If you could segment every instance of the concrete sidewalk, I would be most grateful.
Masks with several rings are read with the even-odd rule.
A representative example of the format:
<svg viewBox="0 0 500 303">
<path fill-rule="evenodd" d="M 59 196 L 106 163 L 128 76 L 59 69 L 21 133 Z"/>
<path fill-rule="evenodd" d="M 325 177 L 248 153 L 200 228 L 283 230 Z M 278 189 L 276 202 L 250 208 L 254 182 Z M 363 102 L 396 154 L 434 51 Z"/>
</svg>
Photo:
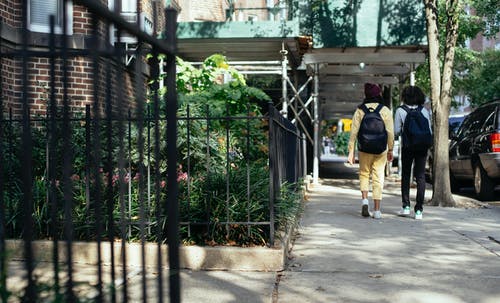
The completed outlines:
<svg viewBox="0 0 500 303">
<path fill-rule="evenodd" d="M 282 303 L 329 302 L 426 302 L 449 303 L 475 302 L 486 303 L 500 302 L 500 208 L 447 208 L 424 206 L 424 219 L 418 222 L 411 217 L 400 217 L 396 215 L 401 206 L 399 190 L 399 183 L 388 180 L 382 204 L 382 220 L 360 217 L 361 202 L 355 170 L 342 164 L 344 172 L 337 172 L 345 179 L 325 179 L 311 190 L 292 253 L 292 259 L 286 270 L 280 274 L 276 301 Z M 412 188 L 412 199 L 416 194 Z M 425 198 L 431 198 L 428 192 Z"/>
</svg>

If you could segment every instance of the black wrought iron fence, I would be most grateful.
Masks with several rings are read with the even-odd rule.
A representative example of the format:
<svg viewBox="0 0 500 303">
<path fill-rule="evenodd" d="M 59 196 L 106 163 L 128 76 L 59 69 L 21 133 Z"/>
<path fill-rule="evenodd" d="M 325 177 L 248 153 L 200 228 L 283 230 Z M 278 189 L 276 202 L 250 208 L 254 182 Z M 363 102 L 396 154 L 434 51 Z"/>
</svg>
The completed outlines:
<svg viewBox="0 0 500 303">
<path fill-rule="evenodd" d="M 55 35 L 53 18 L 47 46 L 34 49 L 25 37 L 18 49 L 0 45 L 0 60 L 19 66 L 21 73 L 0 74 L 0 164 L 0 295 L 2 302 L 20 301 L 25 302 L 78 302 L 85 299 L 96 302 L 163 301 L 168 297 L 173 302 L 180 302 L 179 244 L 223 245 L 275 245 L 275 229 L 285 224 L 292 204 L 291 197 L 304 174 L 305 157 L 302 152 L 303 139 L 297 129 L 270 104 L 267 116 L 252 112 L 250 107 L 236 115 L 230 114 L 229 103 L 225 112 L 213 113 L 208 106 L 178 107 L 175 81 L 175 10 L 166 10 L 166 40 L 158 40 L 141 31 L 93 0 L 78 0 L 92 15 L 92 33 L 85 48 L 68 47 L 67 40 Z M 70 93 L 72 74 L 77 60 L 90 69 L 92 76 L 89 86 L 91 104 L 79 111 L 75 105 L 78 96 Z M 134 67 L 124 68 L 122 59 L 131 54 L 108 43 L 110 25 L 137 38 Z M 47 87 L 40 87 L 32 79 L 34 58 L 44 58 L 49 65 Z M 162 65 L 167 76 L 163 81 L 167 93 L 160 94 L 159 81 L 153 81 L 146 97 L 145 45 L 150 55 L 149 79 L 159 79 Z M 21 83 L 14 95 L 21 96 L 17 103 L 6 103 L 9 80 Z M 39 88 L 44 91 L 44 116 L 33 115 Z M 22 247 L 22 266 L 9 264 L 11 248 Z M 78 276 L 90 269 L 95 279 L 83 290 Z M 92 264 L 83 269 L 74 261 L 84 251 Z M 131 286 L 129 279 L 133 262 L 140 270 L 138 282 Z M 13 272 L 20 273 L 24 282 L 14 286 L 7 281 Z M 40 251 L 48 250 L 50 257 L 49 265 L 40 264 Z M 139 251 L 137 260 L 131 258 L 131 243 Z M 153 280 L 146 273 L 151 266 L 158 273 Z M 160 54 L 167 54 L 163 65 L 158 59 Z M 25 20 L 22 32 L 29 37 Z M 166 264 L 170 271 L 164 273 Z M 155 253 L 151 255 L 151 244 Z"/>
<path fill-rule="evenodd" d="M 186 106 L 184 111 L 180 109 L 178 120 L 178 157 L 176 179 L 180 187 L 179 191 L 181 238 L 182 242 L 205 245 L 209 243 L 226 245 L 229 241 L 241 245 L 272 245 L 274 240 L 270 221 L 278 211 L 269 204 L 280 197 L 280 189 L 288 184 L 296 186 L 304 175 L 301 148 L 302 140 L 295 126 L 281 116 L 273 106 L 269 107 L 269 115 L 258 115 L 248 112 L 235 116 L 212 116 L 208 106 L 194 116 L 190 106 Z M 138 241 L 141 237 L 141 224 L 145 224 L 144 233 L 147 241 L 156 241 L 165 235 L 154 232 L 156 227 L 163 224 L 162 216 L 158 221 L 155 214 L 156 198 L 161 199 L 167 181 L 165 145 L 152 139 L 157 127 L 160 133 L 165 131 L 167 121 L 163 118 L 156 119 L 151 104 L 147 104 L 141 125 L 131 110 L 122 121 L 112 114 L 98 122 L 93 117 L 91 106 L 87 105 L 84 112 L 73 114 L 69 120 L 69 128 L 73 161 L 71 178 L 72 186 L 74 240 L 95 241 L 96 208 L 95 195 L 99 194 L 108 205 L 101 205 L 101 211 L 112 211 L 104 220 L 104 236 L 111 238 L 121 233 L 123 227 L 126 241 Z M 50 205 L 51 198 L 62 199 L 63 182 L 60 174 L 55 174 L 54 193 L 50 192 L 50 168 L 59 168 L 63 157 L 54 155 L 51 151 L 61 149 L 61 143 L 52 144 L 51 139 L 61 133 L 62 119 L 52 119 L 48 116 L 31 118 L 32 151 L 33 193 L 35 207 Z M 10 108 L 9 113 L 2 121 L 6 188 L 8 222 L 16 218 L 19 197 L 10 191 L 22 182 L 16 172 L 20 171 L 21 135 L 22 118 L 14 118 Z M 34 239 L 45 239 L 51 237 L 51 216 L 48 209 L 35 210 L 36 227 L 32 233 Z M 24 230 L 23 224 L 6 225 L 6 235 L 11 238 L 20 238 Z M 93 149 L 95 135 L 105 138 L 101 155 L 96 155 Z M 97 175 L 93 176 L 93 162 L 100 163 Z M 58 238 L 63 236 L 62 229 L 55 229 Z M 123 123 L 123 134 L 119 134 L 118 123 Z M 123 168 L 117 166 L 121 151 Z M 100 192 L 96 193 L 97 180 L 101 184 Z M 294 186 L 285 188 L 294 192 Z M 125 218 L 120 218 L 122 210 L 122 206 Z M 159 193 L 154 187 L 159 184 Z M 261 226 L 254 230 L 251 226 Z"/>
<path fill-rule="evenodd" d="M 1 96 L 0 161 L 3 165 L 0 180 L 0 293 L 2 302 L 43 302 L 76 302 L 84 299 L 99 302 L 148 300 L 145 271 L 146 257 L 144 250 L 146 239 L 144 168 L 145 153 L 142 133 L 145 103 L 145 46 L 153 54 L 150 77 L 159 78 L 157 55 L 166 54 L 164 68 L 168 76 L 163 79 L 168 92 L 160 99 L 156 88 L 152 99 L 156 122 L 162 117 L 166 124 L 165 133 L 156 128 L 152 139 L 157 147 L 164 141 L 164 150 L 157 148 L 153 151 L 159 160 L 160 151 L 165 153 L 165 190 L 160 190 L 159 178 L 155 178 L 154 212 L 157 250 L 156 267 L 159 273 L 156 282 L 155 301 L 162 302 L 167 291 L 171 302 L 180 302 L 178 204 L 178 185 L 176 176 L 177 148 L 177 120 L 175 110 L 159 110 L 161 102 L 166 108 L 177 109 L 177 98 L 175 80 L 176 12 L 168 8 L 165 12 L 165 40 L 161 40 L 142 31 L 137 24 L 131 24 L 96 0 L 72 1 L 80 6 L 85 38 L 80 48 L 69 44 L 66 4 L 62 6 L 62 32 L 55 35 L 55 18 L 50 16 L 50 33 L 35 48 L 28 27 L 28 1 L 19 1 L 19 10 L 12 9 L 13 20 L 20 20 L 19 38 L 0 45 L 0 57 L 2 61 Z M 137 194 L 137 219 L 134 223 L 143 252 L 139 265 L 142 269 L 141 292 L 132 299 L 129 289 L 126 244 L 130 237 L 131 218 L 127 217 L 126 189 L 127 179 L 127 151 L 131 146 L 125 146 L 127 131 L 127 116 L 123 109 L 133 105 L 137 128 L 138 187 Z M 95 280 L 82 296 L 73 258 L 80 252 L 76 240 L 84 235 L 94 241 Z M 8 262 L 7 235 L 21 240 L 23 266 L 18 268 Z M 116 28 L 118 45 L 125 33 L 137 42 L 137 49 L 131 54 L 110 44 L 110 26 Z M 80 96 L 75 89 L 92 101 L 92 106 L 87 109 L 87 120 L 78 120 L 70 114 Z M 40 236 L 50 240 L 51 270 L 40 265 L 38 258 L 40 247 L 36 241 Z M 47 79 L 46 104 L 39 105 L 40 97 L 35 86 L 40 74 Z M 32 114 L 40 105 L 47 107 L 47 117 L 43 119 L 33 118 Z M 127 69 L 123 67 L 124 57 L 135 55 L 135 65 Z M 14 273 L 21 273 L 21 283 L 7 282 Z M 20 109 L 5 120 L 7 100 L 10 108 Z M 169 266 L 168 284 L 162 282 L 167 275 L 161 274 L 167 261 Z M 78 137 L 79 123 L 84 121 L 85 137 Z M 86 83 L 78 76 L 89 71 L 91 75 Z M 82 201 L 75 200 L 75 193 L 80 185 Z M 48 65 L 46 74 L 40 73 L 37 65 Z M 109 272 L 105 273 L 104 259 L 111 264 Z M 153 172 L 159 176 L 160 168 L 155 165 Z M 168 254 L 160 248 L 165 243 L 168 247 Z M 77 202 L 83 202 L 84 208 L 78 207 Z M 86 157 L 77 157 L 80 151 Z"/>
<path fill-rule="evenodd" d="M 288 193 L 281 190 L 285 184 L 291 186 L 291 192 L 297 190 L 301 183 L 302 178 L 306 176 L 305 167 L 307 158 L 305 154 L 305 137 L 300 132 L 297 127 L 288 120 L 282 116 L 276 108 L 269 106 L 269 137 L 270 180 L 270 207 L 273 208 L 276 201 L 282 201 L 289 198 L 281 196 Z"/>
<path fill-rule="evenodd" d="M 238 116 L 212 116 L 208 107 L 194 114 L 188 105 L 178 118 L 178 138 L 176 171 L 173 176 L 179 186 L 178 192 L 180 237 L 183 243 L 206 245 L 274 245 L 275 227 L 282 228 L 297 202 L 290 198 L 304 173 L 301 146 L 303 140 L 294 125 L 282 117 L 273 106 L 269 106 L 269 115 L 261 116 L 248 112 Z M 113 244 L 117 238 L 123 243 L 168 243 L 164 227 L 168 220 L 162 206 L 168 189 L 166 167 L 167 156 L 164 142 L 155 137 L 164 132 L 167 121 L 164 117 L 159 118 L 153 103 L 148 103 L 141 121 L 130 111 L 121 118 L 111 114 L 96 122 L 90 106 L 86 107 L 85 113 L 72 115 L 65 130 L 71 139 L 72 163 L 68 182 L 71 182 L 71 244 L 76 247 L 79 240 L 88 243 L 110 242 L 106 246 L 111 256 L 117 255 L 119 260 L 107 259 L 102 263 L 111 263 L 112 280 L 119 278 L 118 264 L 128 264 L 126 251 L 115 253 L 113 249 L 123 249 Z M 53 239 L 54 245 L 66 237 L 66 214 L 52 205 L 67 205 L 64 194 L 64 176 L 60 173 L 63 151 L 61 142 L 53 142 L 62 132 L 63 119 L 49 116 L 31 118 L 33 188 L 32 192 L 33 216 L 32 240 Z M 11 112 L 2 120 L 3 192 L 6 217 L 3 236 L 12 239 L 22 238 L 25 230 L 23 214 L 22 191 L 12 190 L 22 183 L 17 172 L 26 168 L 19 159 L 22 147 L 20 137 L 23 118 L 15 119 Z M 103 145 L 101 152 L 96 154 L 95 139 L 101 136 Z M 124 296 L 126 285 L 120 285 L 120 295 Z M 54 262 L 66 262 L 54 254 Z M 127 267 L 121 271 L 126 275 Z"/>
</svg>

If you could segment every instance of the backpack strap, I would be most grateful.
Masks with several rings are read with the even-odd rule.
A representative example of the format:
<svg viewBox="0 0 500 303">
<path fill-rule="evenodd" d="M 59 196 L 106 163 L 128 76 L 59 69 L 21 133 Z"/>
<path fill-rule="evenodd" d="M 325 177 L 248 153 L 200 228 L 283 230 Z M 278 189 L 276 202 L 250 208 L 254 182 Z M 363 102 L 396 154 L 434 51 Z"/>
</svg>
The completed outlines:
<svg viewBox="0 0 500 303">
<path fill-rule="evenodd" d="M 369 110 L 367 106 L 366 107 L 365 103 L 360 104 L 358 107 L 358 108 L 362 110 L 365 114 L 368 112 L 369 112 Z"/>
<path fill-rule="evenodd" d="M 380 110 L 385 106 L 381 103 L 379 103 L 379 105 L 375 108 L 375 112 L 378 112 L 376 113 L 380 112 Z"/>
<path fill-rule="evenodd" d="M 365 103 L 363 103 L 357 107 L 362 110 L 365 114 L 369 112 L 380 112 L 380 110 L 385 106 L 381 103 L 379 103 L 379 105 L 374 109 L 368 108 Z"/>
<path fill-rule="evenodd" d="M 400 108 L 401 108 L 407 112 L 408 114 L 410 112 L 410 108 L 405 104 L 401 105 Z"/>
<path fill-rule="evenodd" d="M 413 109 L 408 106 L 409 105 L 404 104 L 399 107 L 403 109 L 408 113 Z M 423 105 L 418 105 L 416 109 L 419 111 L 422 111 L 423 107 Z"/>
</svg>

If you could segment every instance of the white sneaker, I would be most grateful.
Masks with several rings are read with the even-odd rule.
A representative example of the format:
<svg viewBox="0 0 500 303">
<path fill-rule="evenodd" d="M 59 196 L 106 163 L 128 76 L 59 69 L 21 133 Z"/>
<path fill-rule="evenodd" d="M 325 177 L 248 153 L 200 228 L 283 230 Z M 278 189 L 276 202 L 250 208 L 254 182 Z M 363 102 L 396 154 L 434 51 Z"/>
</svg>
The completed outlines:
<svg viewBox="0 0 500 303">
<path fill-rule="evenodd" d="M 367 199 L 363 199 L 362 202 L 362 209 L 361 213 L 363 217 L 368 217 L 370 216 L 369 209 L 369 201 Z"/>
<path fill-rule="evenodd" d="M 381 212 L 379 209 L 378 211 L 374 211 L 373 214 L 373 218 L 376 219 L 381 219 Z"/>
<path fill-rule="evenodd" d="M 404 207 L 403 207 L 399 210 L 398 215 L 401 216 L 409 216 L 410 214 L 410 207 L 408 206 Z"/>
<path fill-rule="evenodd" d="M 423 216 L 422 211 L 418 210 L 415 212 L 415 220 L 422 220 L 423 218 Z"/>
</svg>

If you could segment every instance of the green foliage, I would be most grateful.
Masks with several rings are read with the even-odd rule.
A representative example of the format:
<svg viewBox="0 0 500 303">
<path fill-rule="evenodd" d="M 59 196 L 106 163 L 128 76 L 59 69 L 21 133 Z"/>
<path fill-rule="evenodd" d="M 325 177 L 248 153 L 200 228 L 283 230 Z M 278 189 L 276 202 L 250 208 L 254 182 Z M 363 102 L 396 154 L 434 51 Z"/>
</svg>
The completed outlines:
<svg viewBox="0 0 500 303">
<path fill-rule="evenodd" d="M 478 21 L 481 25 L 482 30 L 485 37 L 493 37 L 499 32 L 500 18 L 500 1 L 496 0 L 469 0 L 471 5 L 476 11 L 477 15 L 482 17 Z"/>
<path fill-rule="evenodd" d="M 348 145 L 350 134 L 350 132 L 341 132 L 336 136 L 334 140 L 336 148 L 336 153 L 339 155 L 347 155 L 348 153 Z"/>
<path fill-rule="evenodd" d="M 296 184 L 286 183 L 282 184 L 279 197 L 275 203 L 276 213 L 277 227 L 281 230 L 286 230 L 290 226 L 297 223 L 297 218 L 303 211 L 304 204 L 302 202 L 303 193 L 301 189 L 302 181 L 301 181 Z"/>
<path fill-rule="evenodd" d="M 250 75 L 246 75 L 246 81 L 249 86 L 258 87 L 264 89 L 274 88 L 281 87 L 282 83 L 282 79 L 280 75 L 264 75 L 260 74 L 256 75 L 248 74 Z"/>
<path fill-rule="evenodd" d="M 179 96 L 179 116 L 187 116 L 188 110 L 191 117 L 210 117 L 209 123 L 198 120 L 181 120 L 179 124 L 179 139 L 178 146 L 183 167 L 187 167 L 187 157 L 188 153 L 187 136 L 189 130 L 190 142 L 190 158 L 194 171 L 201 170 L 207 163 L 211 166 L 222 166 L 226 149 L 225 134 L 228 130 L 230 137 L 229 148 L 234 154 L 239 155 L 248 154 L 249 159 L 259 159 L 266 156 L 262 152 L 267 141 L 265 134 L 262 130 L 263 122 L 259 119 L 228 119 L 224 117 L 242 117 L 249 116 L 258 117 L 262 116 L 261 110 L 271 99 L 260 89 L 246 86 L 241 80 L 237 80 L 224 84 L 213 83 L 204 85 L 205 90 L 194 90 Z M 215 81 L 217 75 L 220 71 L 217 66 L 221 66 L 228 70 L 226 61 L 221 61 L 222 57 L 214 55 L 205 60 L 206 67 L 202 67 L 203 73 L 207 74 L 206 78 Z M 246 151 L 247 137 L 250 150 Z M 240 75 L 234 78 L 240 79 Z"/>
<path fill-rule="evenodd" d="M 196 92 L 203 91 L 211 87 L 221 83 L 224 79 L 224 77 L 230 77 L 231 79 L 230 83 L 237 85 L 245 85 L 245 78 L 233 68 L 228 65 L 227 60 L 224 55 L 214 54 L 205 60 L 199 69 L 196 68 L 189 63 L 179 58 L 176 59 L 177 63 L 177 89 L 180 94 L 187 94 L 191 92 Z"/>
<path fill-rule="evenodd" d="M 500 51 L 490 50 L 481 54 L 470 64 L 468 76 L 464 84 L 465 89 L 470 97 L 471 103 L 476 106 L 491 100 L 500 98 Z"/>
<path fill-rule="evenodd" d="M 180 61 L 178 84 L 180 88 L 178 115 L 178 155 L 177 180 L 179 184 L 179 196 L 181 221 L 206 222 L 200 225 L 182 226 L 183 242 L 205 245 L 264 245 L 269 236 L 269 228 L 265 225 L 245 225 L 237 222 L 269 222 L 269 180 L 266 123 L 260 110 L 271 99 L 259 89 L 246 86 L 243 78 L 228 66 L 223 56 L 215 55 L 207 59 L 201 68 L 197 69 Z M 156 219 L 156 197 L 163 205 L 168 189 L 165 185 L 167 164 L 166 140 L 161 140 L 166 131 L 166 121 L 162 118 L 157 122 L 146 119 L 142 128 L 135 121 L 123 123 L 124 138 L 120 138 L 118 121 L 113 121 L 110 126 L 105 119 L 90 126 L 91 158 L 87 158 L 86 145 L 87 132 L 84 117 L 76 114 L 69 127 L 72 149 L 63 152 L 61 120 L 57 121 L 55 154 L 56 172 L 49 181 L 46 164 L 48 143 L 46 123 L 42 122 L 32 128 L 33 150 L 33 217 L 35 225 L 34 238 L 63 237 L 64 208 L 63 188 L 70 184 L 72 193 L 71 205 L 74 240 L 96 240 L 96 213 L 103 214 L 102 223 L 105 230 L 101 236 L 105 240 L 122 236 L 121 224 L 127 226 L 125 238 L 136 241 L 141 235 L 140 223 L 141 215 L 148 225 L 147 241 L 156 241 L 156 228 L 165 229 L 166 218 Z M 1 170 L 5 183 L 6 233 L 7 237 L 20 238 L 23 232 L 23 192 L 21 188 L 21 146 L 20 123 L 12 122 L 3 127 L 3 165 Z M 284 188 L 276 210 L 276 226 L 283 226 L 296 210 L 296 204 L 300 199 L 295 189 L 290 186 Z M 67 152 L 72 154 L 72 175 L 68 184 L 63 183 L 62 156 Z M 57 205 L 55 234 L 50 233 L 52 218 L 47 198 L 49 189 L 53 189 Z M 154 157 L 154 129 L 157 125 L 160 133 L 159 158 Z M 125 167 L 118 171 L 119 146 L 124 146 Z M 151 137 L 152 145 L 139 147 L 138 137 Z M 229 73 L 232 80 L 224 84 L 220 83 L 220 75 Z M 158 180 L 152 169 L 157 162 L 160 169 Z M 93 158 L 97 142 L 100 146 L 100 156 Z M 151 169 L 149 190 L 146 175 L 148 165 Z M 153 186 L 157 181 L 161 190 L 156 193 Z M 142 148 L 143 163 L 139 163 Z"/>
<path fill-rule="evenodd" d="M 182 183 L 180 197 L 182 220 L 196 222 L 205 222 L 209 223 L 199 228 L 197 233 L 185 234 L 185 242 L 204 245 L 265 245 L 268 230 L 258 225 L 249 227 L 245 225 L 236 223 L 222 224 L 218 222 L 260 222 L 269 220 L 269 172 L 266 164 L 261 161 L 249 163 L 237 160 L 232 162 L 222 172 L 211 166 L 209 175 L 202 172 L 194 173 L 191 178 Z M 188 181 L 190 182 L 190 194 L 188 197 L 187 186 Z M 250 187 L 247 192 L 247 181 Z M 229 192 L 225 191 L 229 185 Z"/>
<path fill-rule="evenodd" d="M 475 38 L 480 33 L 487 37 L 491 37 L 499 32 L 500 6 L 500 2 L 493 0 L 468 0 L 464 3 L 475 10 L 475 14 L 470 14 L 465 10 L 461 11 L 459 18 L 459 22 L 457 46 L 455 49 L 453 84 L 452 95 L 464 94 L 470 96 L 472 104 L 478 104 L 494 98 L 494 92 L 498 90 L 495 79 L 496 73 L 495 66 L 494 55 L 484 55 L 466 48 L 466 40 Z M 438 22 L 439 30 L 441 62 L 443 59 L 444 49 L 446 34 L 446 9 L 446 2 L 439 2 Z M 428 59 L 425 63 L 417 67 L 416 72 L 416 84 L 422 88 L 429 95 L 431 86 Z M 481 77 L 486 77 L 482 80 L 481 81 Z M 492 66 L 491 70 L 488 66 Z M 482 62 L 489 62 L 486 64 Z"/>
</svg>

